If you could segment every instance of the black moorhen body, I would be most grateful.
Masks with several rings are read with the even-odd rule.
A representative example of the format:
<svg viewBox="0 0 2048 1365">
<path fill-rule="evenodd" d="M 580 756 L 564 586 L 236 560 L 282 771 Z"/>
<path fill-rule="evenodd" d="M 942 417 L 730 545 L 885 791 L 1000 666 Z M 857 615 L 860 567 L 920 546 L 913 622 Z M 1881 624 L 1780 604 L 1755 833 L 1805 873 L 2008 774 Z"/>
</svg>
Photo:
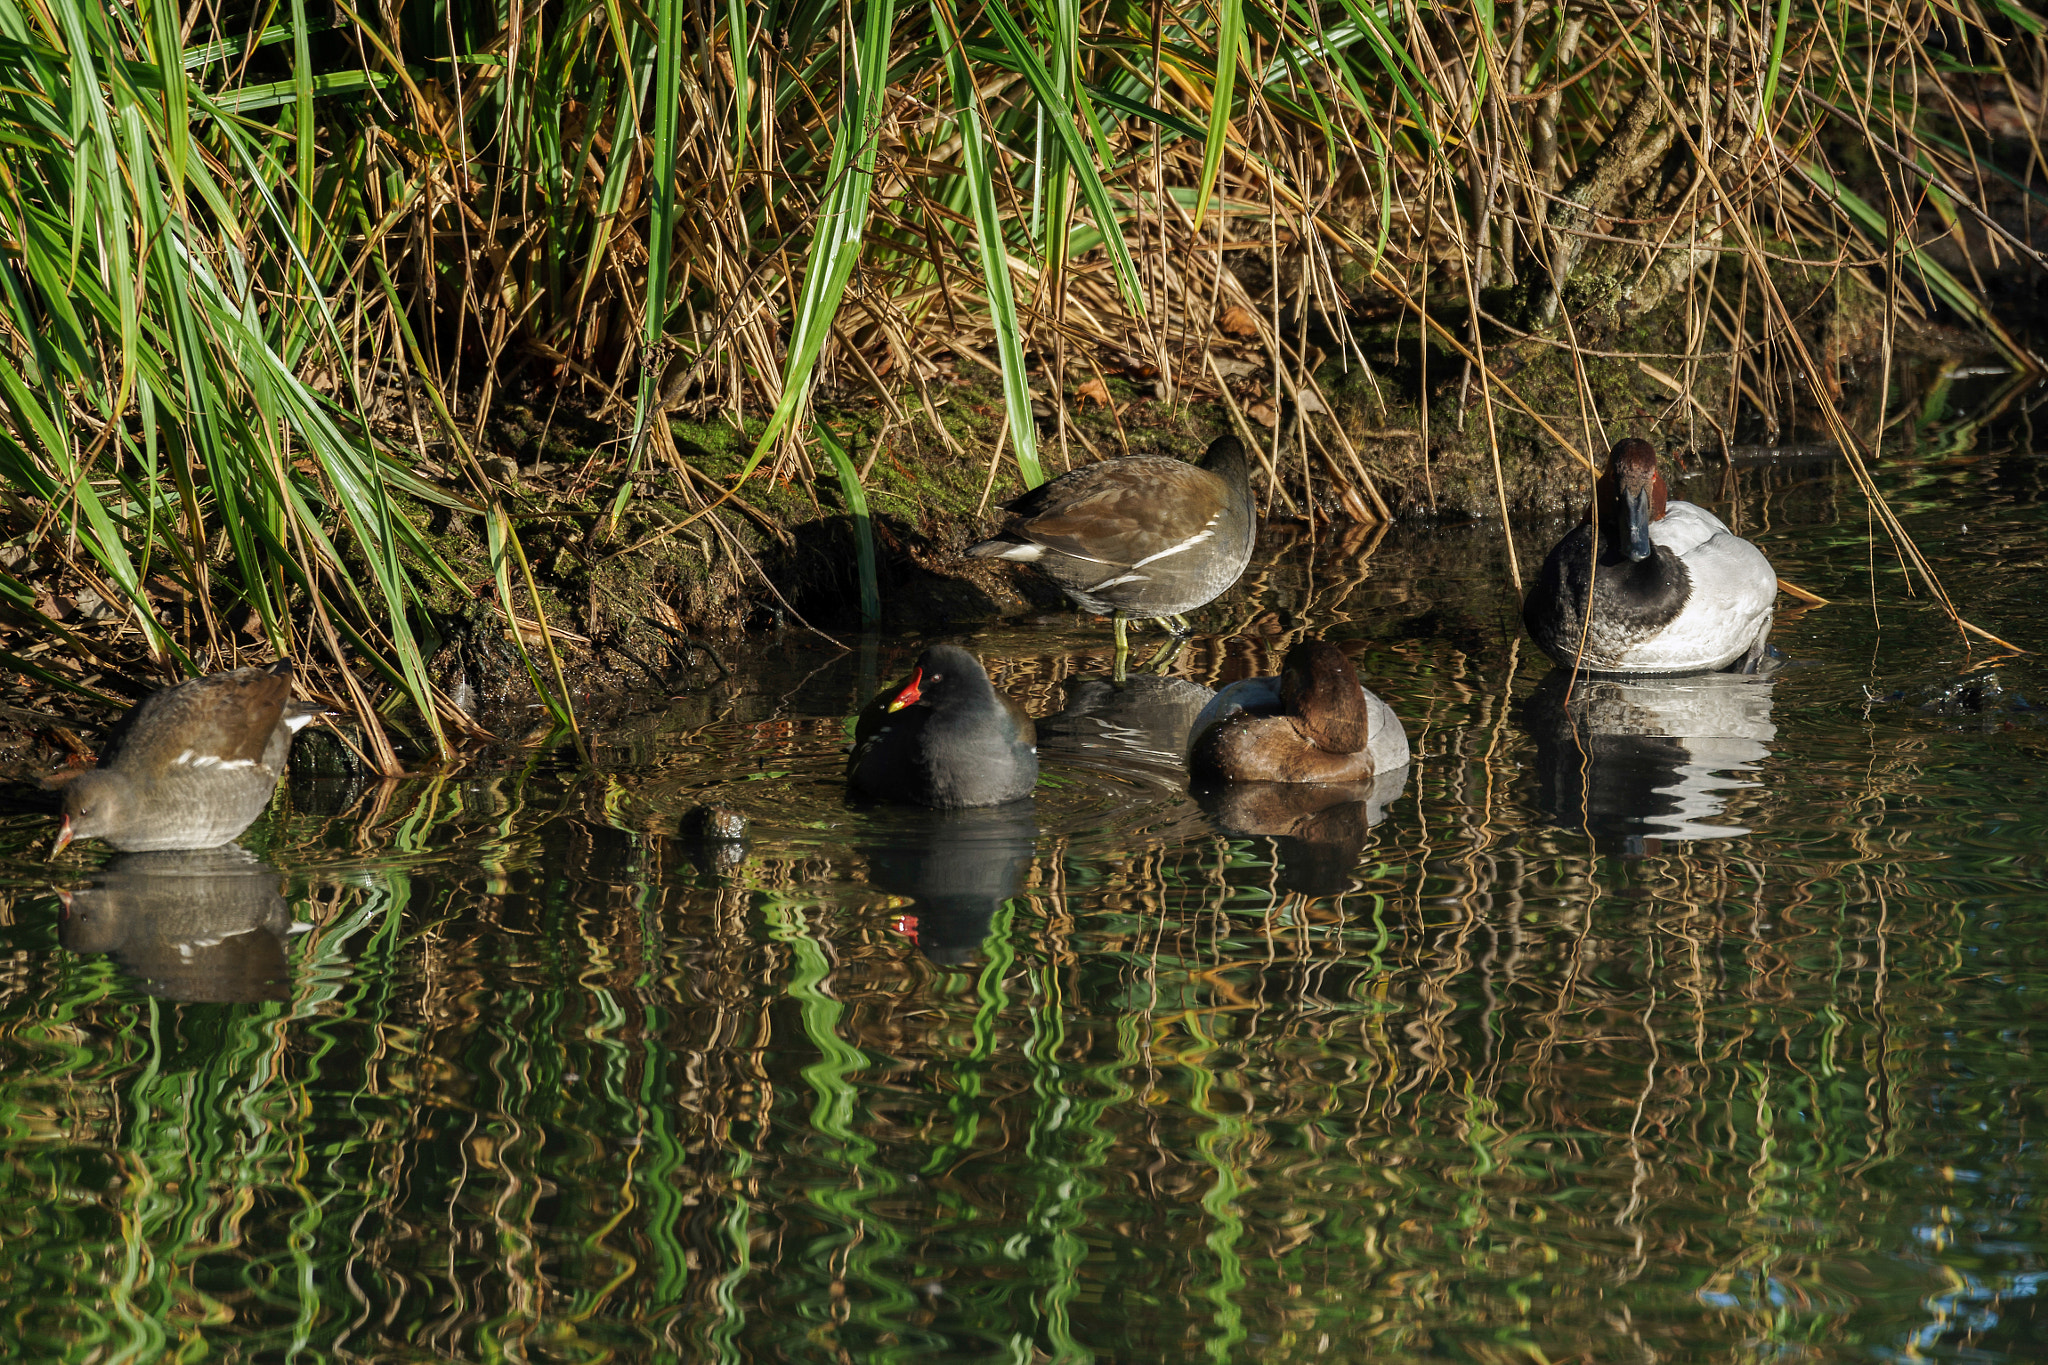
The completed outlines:
<svg viewBox="0 0 2048 1365">
<path fill-rule="evenodd" d="M 52 854 L 77 839 L 98 837 L 122 852 L 200 849 L 223 845 L 239 836 L 265 808 L 283 771 L 292 735 L 321 711 L 289 698 L 293 665 L 285 661 L 266 667 L 248 667 L 200 677 L 157 692 L 133 708 L 116 728 L 117 740 L 102 753 L 98 767 L 45 777 L 46 785 L 62 788 L 66 814 Z"/>
<path fill-rule="evenodd" d="M 847 775 L 852 790 L 865 796 L 944 809 L 993 805 L 1030 795 L 1038 775 L 1034 724 L 1014 699 L 994 688 L 975 656 L 956 646 L 934 645 L 922 652 L 908 680 L 879 694 L 859 715 Z"/>
<path fill-rule="evenodd" d="M 1128 648 L 1125 621 L 1167 617 L 1180 635 L 1188 629 L 1180 615 L 1212 601 L 1237 581 L 1249 559 L 1258 525 L 1245 449 L 1237 437 L 1218 437 L 1198 464 L 1152 455 L 1111 459 L 1073 470 L 1005 504 L 1015 519 L 1000 535 L 969 547 L 967 555 L 1033 563 L 1085 611 L 1112 615 L 1119 671 Z"/>
<path fill-rule="evenodd" d="M 1409 763 L 1410 751 L 1402 726 L 1388 706 L 1359 683 L 1354 667 L 1336 645 L 1313 639 L 1295 643 L 1284 657 L 1280 676 L 1248 679 L 1225 688 L 1194 722 L 1189 764 L 1197 779 L 1299 783 L 1366 782 Z"/>
</svg>

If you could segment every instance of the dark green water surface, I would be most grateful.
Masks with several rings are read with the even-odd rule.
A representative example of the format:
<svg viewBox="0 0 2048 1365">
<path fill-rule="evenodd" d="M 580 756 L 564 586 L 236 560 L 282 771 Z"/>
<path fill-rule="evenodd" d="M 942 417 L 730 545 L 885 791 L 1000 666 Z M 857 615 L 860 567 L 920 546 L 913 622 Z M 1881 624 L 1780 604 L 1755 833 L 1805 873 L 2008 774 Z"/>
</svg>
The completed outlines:
<svg viewBox="0 0 2048 1365">
<path fill-rule="evenodd" d="M 1259 568 L 1200 619 L 1176 675 L 1208 685 L 1265 670 L 1303 629 L 1349 643 L 1365 677 L 1404 717 L 1418 756 L 1399 791 L 1268 803 L 1188 794 L 1157 713 L 1102 714 L 1108 629 L 1066 615 L 978 631 L 969 642 L 1040 718 L 1079 698 L 1099 709 L 1046 727 L 1044 777 L 1031 808 L 954 816 L 849 806 L 838 783 L 850 715 L 920 644 L 891 636 L 838 651 L 799 630 L 731 645 L 732 679 L 596 728 L 589 768 L 566 745 L 379 788 L 295 780 L 242 843 L 273 868 L 126 869 L 95 845 L 43 862 L 53 818 L 19 806 L 0 823 L 0 1358 L 33 1360 L 1032 1361 L 1803 1362 L 2048 1360 L 2048 1128 L 2038 1030 L 2048 1012 L 2048 684 L 2040 661 L 1965 642 L 1926 602 L 1838 466 L 1778 464 L 1692 477 L 1680 491 L 1727 514 L 1826 608 L 1781 610 L 1772 680 L 1561 696 L 1520 629 L 1497 524 L 1395 530 L 1376 542 L 1272 534 Z M 1967 617 L 2022 646 L 2048 643 L 2048 474 L 2023 448 L 1892 461 L 1879 477 Z M 678 837 L 680 814 L 708 800 L 745 812 L 752 841 L 737 864 Z M 1560 527 L 1518 525 L 1525 573 Z"/>
</svg>

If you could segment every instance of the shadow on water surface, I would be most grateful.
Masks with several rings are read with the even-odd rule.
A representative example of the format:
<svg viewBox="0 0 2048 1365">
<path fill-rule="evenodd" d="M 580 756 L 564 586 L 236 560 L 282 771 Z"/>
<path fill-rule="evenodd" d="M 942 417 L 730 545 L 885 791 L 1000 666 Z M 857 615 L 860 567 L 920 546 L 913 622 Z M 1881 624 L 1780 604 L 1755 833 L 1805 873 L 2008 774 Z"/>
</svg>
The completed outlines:
<svg viewBox="0 0 2048 1365">
<path fill-rule="evenodd" d="M 1688 482 L 1833 608 L 1780 615 L 1775 678 L 1590 688 L 1572 701 L 1518 633 L 1495 526 L 1398 527 L 1376 543 L 1273 536 L 1241 587 L 1202 613 L 1169 678 L 1108 690 L 1108 630 L 1068 619 L 984 628 L 970 643 L 1041 722 L 1043 777 L 1032 802 L 956 814 L 850 804 L 841 786 L 848 718 L 922 643 L 872 639 L 843 654 L 790 635 L 743 652 L 727 687 L 593 732 L 591 770 L 562 750 L 361 791 L 294 780 L 246 839 L 253 862 L 188 911 L 160 874 L 79 847 L 46 864 L 47 814 L 0 816 L 0 1193 L 13 1332 L 32 1359 L 150 1359 L 188 1343 L 227 1358 L 788 1360 L 2017 1361 L 2041 1358 L 2028 1334 L 2048 1243 L 2034 1003 L 2048 987 L 2040 663 L 1973 654 L 1879 562 L 1875 617 L 1861 504 L 1824 469 L 1766 464 Z M 1190 791 L 1178 757 L 1205 691 L 1273 666 L 1303 629 L 1337 640 L 1404 720 L 1416 757 L 1391 791 Z M 1953 582 L 1975 619 L 2019 633 L 2037 617 L 2043 510 L 2033 464 L 1956 455 L 1888 467 L 1923 543 L 1971 547 Z M 699 806 L 743 816 L 747 839 L 721 854 L 679 826 Z M 1524 564 L 1558 528 L 1525 526 Z"/>
</svg>

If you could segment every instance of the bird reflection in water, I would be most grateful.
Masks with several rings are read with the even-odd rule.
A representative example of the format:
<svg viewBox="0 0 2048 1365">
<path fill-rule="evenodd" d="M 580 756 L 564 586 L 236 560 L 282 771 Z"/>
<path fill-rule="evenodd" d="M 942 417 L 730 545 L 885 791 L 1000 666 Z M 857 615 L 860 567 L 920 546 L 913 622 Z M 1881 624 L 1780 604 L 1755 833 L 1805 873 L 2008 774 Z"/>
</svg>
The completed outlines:
<svg viewBox="0 0 2048 1365">
<path fill-rule="evenodd" d="M 1264 838 L 1271 841 L 1278 888 L 1315 899 L 1347 892 L 1371 829 L 1385 818 L 1387 807 L 1403 793 L 1410 766 L 1404 763 L 1361 783 L 1218 782 L 1197 784 L 1191 791 L 1220 833 L 1228 837 Z"/>
<path fill-rule="evenodd" d="M 913 901 L 896 922 L 932 962 L 950 967 L 970 962 L 989 935 L 992 919 L 1004 902 L 1019 895 L 1033 856 L 1038 833 L 1037 813 L 1029 799 L 992 806 L 950 810 L 926 810 L 907 807 L 871 808 L 863 812 L 868 822 L 860 845 L 872 887 Z"/>
<path fill-rule="evenodd" d="M 290 983 L 284 943 L 294 927 L 276 870 L 235 844 L 204 850 L 123 854 L 109 863 L 89 885 L 60 892 L 65 906 L 61 931 L 62 945 L 76 954 L 108 954 L 152 996 L 185 1002 L 236 1002 L 286 999 Z"/>
<path fill-rule="evenodd" d="M 1098 677 L 1068 679 L 1065 708 L 1037 722 L 1040 750 L 1079 752 L 1114 758 L 1133 757 L 1178 769 L 1183 760 L 1190 725 L 1214 696 L 1212 689 L 1185 678 L 1139 673 L 1120 684 Z"/>
<path fill-rule="evenodd" d="M 1536 741 L 1540 805 L 1557 824 L 1620 842 L 1624 854 L 1654 852 L 1659 840 L 1726 838 L 1750 833 L 1746 827 L 1720 823 L 1730 792 L 1760 784 L 1752 775 L 1770 752 L 1772 677 L 1721 673 L 1667 678 L 1620 679 L 1580 677 L 1573 688 L 1569 669 L 1550 673 L 1524 706 L 1524 723 Z"/>
</svg>

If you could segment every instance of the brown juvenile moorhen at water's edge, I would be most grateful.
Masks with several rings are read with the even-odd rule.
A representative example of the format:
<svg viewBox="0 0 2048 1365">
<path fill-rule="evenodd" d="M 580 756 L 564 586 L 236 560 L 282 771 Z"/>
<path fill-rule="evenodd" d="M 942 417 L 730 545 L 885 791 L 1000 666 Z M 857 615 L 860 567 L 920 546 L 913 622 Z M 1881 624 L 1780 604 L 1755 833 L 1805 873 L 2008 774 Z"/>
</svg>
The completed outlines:
<svg viewBox="0 0 2048 1365">
<path fill-rule="evenodd" d="M 1409 763 L 1410 752 L 1403 728 L 1389 706 L 1360 685 L 1353 665 L 1336 645 L 1313 639 L 1295 643 L 1284 657 L 1280 676 L 1246 679 L 1220 691 L 1191 727 L 1190 770 L 1197 779 L 1302 783 L 1365 782 Z"/>
<path fill-rule="evenodd" d="M 48 775 L 44 784 L 62 789 L 66 814 L 52 856 L 76 839 L 99 838 L 123 852 L 199 849 L 223 845 L 240 835 L 265 808 L 283 771 L 292 735 L 321 712 L 318 708 L 290 700 L 291 661 L 263 667 L 246 667 L 190 680 L 153 694 L 128 712 L 96 768 Z"/>
<path fill-rule="evenodd" d="M 1012 698 L 993 687 L 975 656 L 956 646 L 935 644 L 921 654 L 908 680 L 879 694 L 859 715 L 847 771 L 853 791 L 869 797 L 946 809 L 993 805 L 1030 795 L 1039 771 L 1033 722 Z"/>
<path fill-rule="evenodd" d="M 1127 648 L 1125 621 L 1168 617 L 1178 635 L 1188 632 L 1180 614 L 1211 602 L 1235 582 L 1247 565 L 1258 525 L 1245 449 L 1237 437 L 1218 437 L 1198 464 L 1155 455 L 1130 456 L 1082 466 L 1005 504 L 1016 520 L 997 536 L 969 547 L 967 555 L 1033 563 L 1085 611 L 1112 616 L 1119 667 Z"/>
</svg>

